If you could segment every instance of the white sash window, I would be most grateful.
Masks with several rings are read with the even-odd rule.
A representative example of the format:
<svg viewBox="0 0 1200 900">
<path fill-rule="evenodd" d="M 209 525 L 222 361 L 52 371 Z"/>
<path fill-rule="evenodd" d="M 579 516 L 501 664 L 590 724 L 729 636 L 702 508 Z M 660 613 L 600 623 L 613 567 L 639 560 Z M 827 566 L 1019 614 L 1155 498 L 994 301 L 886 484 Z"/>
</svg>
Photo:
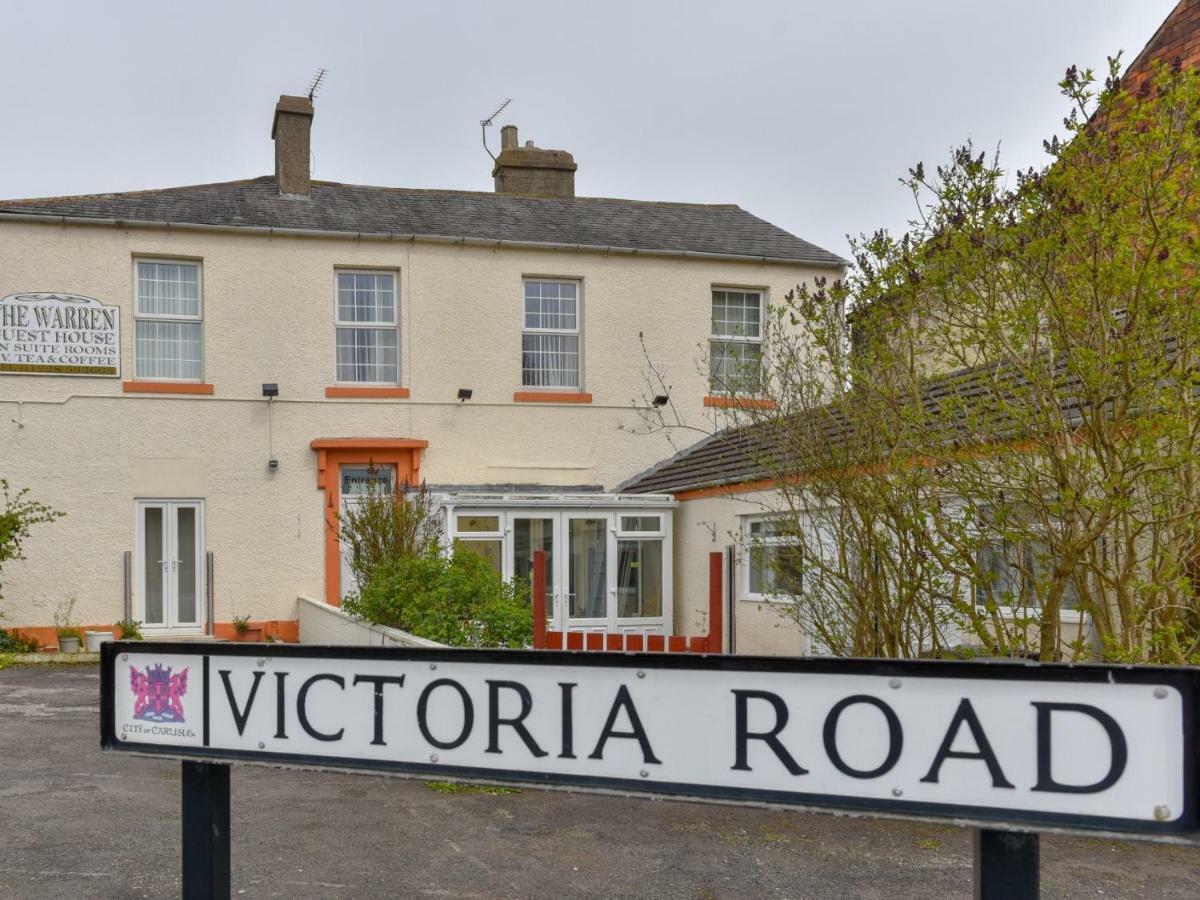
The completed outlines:
<svg viewBox="0 0 1200 900">
<path fill-rule="evenodd" d="M 341 270 L 336 273 L 336 306 L 335 313 L 336 379 L 338 383 L 399 385 L 399 346 L 398 309 L 395 274 L 384 272 L 357 272 Z"/>
<path fill-rule="evenodd" d="M 524 283 L 524 324 L 522 338 L 522 385 L 528 387 L 571 390 L 580 390 L 580 338 L 579 283 L 569 281 L 552 281 L 527 279 Z"/>
<path fill-rule="evenodd" d="M 135 340 L 135 378 L 148 380 L 201 381 L 203 376 L 202 355 L 202 307 L 201 268 L 199 263 L 149 260 L 137 260 L 136 265 Z"/>
<path fill-rule="evenodd" d="M 763 294 L 759 291 L 723 289 L 713 289 L 712 294 L 710 353 L 710 390 L 717 393 L 756 394 L 761 391 L 761 376 L 763 313 Z"/>
</svg>

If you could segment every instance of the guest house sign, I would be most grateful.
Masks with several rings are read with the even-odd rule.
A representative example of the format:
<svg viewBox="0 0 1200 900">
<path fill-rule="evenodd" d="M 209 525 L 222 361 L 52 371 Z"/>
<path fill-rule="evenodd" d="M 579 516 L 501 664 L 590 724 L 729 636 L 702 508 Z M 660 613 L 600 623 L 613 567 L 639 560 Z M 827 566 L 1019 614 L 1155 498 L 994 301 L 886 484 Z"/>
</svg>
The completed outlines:
<svg viewBox="0 0 1200 900">
<path fill-rule="evenodd" d="M 1039 825 L 1185 837 L 1197 833 L 1196 671 L 1164 668 L 750 658 L 682 655 L 440 650 L 343 647 L 109 643 L 102 650 L 101 743 L 110 750 L 224 762 L 279 763 L 730 801 L 822 807 L 1030 827 Z"/>
<path fill-rule="evenodd" d="M 23 374 L 119 377 L 121 345 L 119 307 L 103 305 L 95 299 L 75 294 L 34 292 L 11 294 L 0 299 L 0 374 Z"/>
</svg>

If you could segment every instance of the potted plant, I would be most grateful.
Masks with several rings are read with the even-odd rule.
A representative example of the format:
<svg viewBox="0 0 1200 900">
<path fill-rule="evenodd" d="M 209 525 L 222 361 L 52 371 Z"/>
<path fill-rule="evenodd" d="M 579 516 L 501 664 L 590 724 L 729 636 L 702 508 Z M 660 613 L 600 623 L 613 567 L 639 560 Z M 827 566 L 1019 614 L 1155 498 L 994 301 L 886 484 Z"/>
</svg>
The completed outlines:
<svg viewBox="0 0 1200 900">
<path fill-rule="evenodd" d="M 260 626 L 251 626 L 248 615 L 235 616 L 233 620 L 234 634 L 234 640 L 237 642 L 260 642 L 263 638 L 263 628 Z"/>
<path fill-rule="evenodd" d="M 123 619 L 115 623 L 113 627 L 119 631 L 120 640 L 139 641 L 144 639 L 140 629 L 141 622 L 131 619 Z"/>
<path fill-rule="evenodd" d="M 59 604 L 53 616 L 53 621 L 57 633 L 59 653 L 72 654 L 79 652 L 82 640 L 82 633 L 74 617 L 75 597 L 71 595 L 69 599 Z"/>
<path fill-rule="evenodd" d="M 103 643 L 114 641 L 114 633 L 109 630 L 85 630 L 83 634 L 84 648 L 87 653 L 99 653 Z"/>
<path fill-rule="evenodd" d="M 59 628 L 57 631 L 57 636 L 59 652 L 63 654 L 74 654 L 80 651 L 82 639 L 82 632 L 77 628 Z"/>
</svg>

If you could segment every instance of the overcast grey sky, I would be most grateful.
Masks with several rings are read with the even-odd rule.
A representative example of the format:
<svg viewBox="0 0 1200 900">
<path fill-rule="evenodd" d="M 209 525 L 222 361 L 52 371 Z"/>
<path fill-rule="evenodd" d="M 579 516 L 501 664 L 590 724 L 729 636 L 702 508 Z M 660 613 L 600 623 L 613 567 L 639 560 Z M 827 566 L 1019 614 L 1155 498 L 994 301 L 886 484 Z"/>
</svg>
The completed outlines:
<svg viewBox="0 0 1200 900">
<path fill-rule="evenodd" d="M 491 190 L 490 162 L 480 145 L 479 121 L 507 96 L 515 99 L 500 121 L 520 125 L 522 139 L 575 154 L 579 195 L 734 203 L 832 251 L 848 254 L 845 234 L 904 226 L 912 203 L 895 181 L 913 162 L 942 160 L 951 145 L 969 137 L 989 149 L 999 143 L 1009 166 L 1033 165 L 1042 159 L 1041 140 L 1059 126 L 1064 109 L 1055 84 L 1070 63 L 1103 67 L 1106 55 L 1124 49 L 1131 61 L 1173 6 L 1176 0 L 793 0 L 789 2 L 570 2 L 353 2 L 73 2 L 3 0 L 4 32 L 0 198 L 131 190 L 253 177 L 272 172 L 271 115 L 279 93 L 301 93 L 317 67 L 330 69 L 314 122 L 314 175 L 327 180 L 383 185 Z"/>
</svg>

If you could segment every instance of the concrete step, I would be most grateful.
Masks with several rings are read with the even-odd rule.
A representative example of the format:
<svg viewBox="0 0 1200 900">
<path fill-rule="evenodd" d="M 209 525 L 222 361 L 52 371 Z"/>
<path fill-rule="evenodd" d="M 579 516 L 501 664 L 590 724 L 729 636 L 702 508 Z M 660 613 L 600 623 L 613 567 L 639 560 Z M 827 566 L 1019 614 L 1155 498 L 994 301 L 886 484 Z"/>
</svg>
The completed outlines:
<svg viewBox="0 0 1200 900">
<path fill-rule="evenodd" d="M 187 642 L 206 643 L 227 642 L 212 635 L 197 635 L 193 634 L 181 635 L 155 634 L 143 634 L 143 640 L 147 642 Z"/>
</svg>

